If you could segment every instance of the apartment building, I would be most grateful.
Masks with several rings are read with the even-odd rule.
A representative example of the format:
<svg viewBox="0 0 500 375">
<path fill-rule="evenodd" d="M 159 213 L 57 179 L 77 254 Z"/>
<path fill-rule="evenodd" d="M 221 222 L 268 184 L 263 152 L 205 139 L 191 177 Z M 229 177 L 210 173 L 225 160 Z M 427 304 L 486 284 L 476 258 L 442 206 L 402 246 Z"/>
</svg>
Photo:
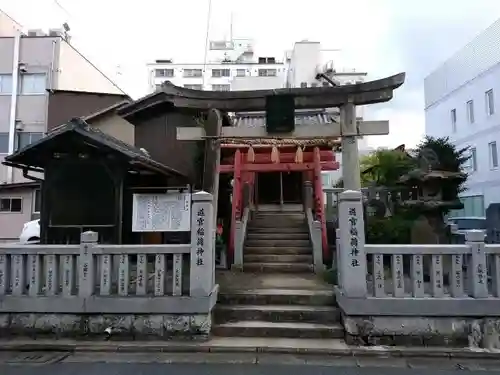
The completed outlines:
<svg viewBox="0 0 500 375">
<path fill-rule="evenodd" d="M 42 138 L 47 130 L 50 117 L 57 117 L 49 110 L 51 98 L 54 98 L 54 93 L 64 91 L 91 93 L 104 99 L 73 106 L 74 113 L 71 117 L 79 116 L 99 109 L 110 103 L 123 100 L 127 95 L 70 44 L 70 37 L 66 31 L 62 29 L 23 31 L 22 27 L 4 13 L 0 13 L 0 163 L 10 154 Z M 31 220 L 39 205 L 34 181 L 25 178 L 22 171 L 4 165 L 0 165 L 0 241 L 12 240 L 18 237 L 24 223 Z M 68 109 L 52 105 L 53 111 Z"/>
<path fill-rule="evenodd" d="M 285 63 L 273 57 L 258 57 L 254 55 L 254 46 L 252 41 L 247 39 L 236 39 L 229 41 L 210 41 L 206 62 L 186 63 L 177 63 L 170 59 L 164 60 L 157 60 L 153 63 L 148 65 L 149 73 L 149 84 L 151 93 L 158 89 L 164 81 L 169 81 L 178 86 L 200 90 L 227 91 L 244 89 L 241 83 L 247 77 L 256 78 L 264 88 L 271 88 L 284 87 L 286 75 Z"/>
<path fill-rule="evenodd" d="M 464 205 L 463 209 L 452 214 L 460 216 L 484 216 L 489 204 L 500 202 L 500 175 L 498 151 L 500 140 L 500 51 L 497 47 L 500 43 L 500 20 L 498 20 L 455 54 L 425 78 L 425 123 L 427 135 L 437 137 L 449 137 L 458 148 L 469 147 L 470 158 L 465 170 L 469 174 L 467 189 L 461 196 Z"/>
</svg>

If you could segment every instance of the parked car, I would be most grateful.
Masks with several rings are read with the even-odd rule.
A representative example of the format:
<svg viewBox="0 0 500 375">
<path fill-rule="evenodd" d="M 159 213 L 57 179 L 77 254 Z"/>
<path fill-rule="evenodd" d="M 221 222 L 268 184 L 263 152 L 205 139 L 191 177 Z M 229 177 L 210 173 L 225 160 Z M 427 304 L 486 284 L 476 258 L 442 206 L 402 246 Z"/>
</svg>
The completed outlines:
<svg viewBox="0 0 500 375">
<path fill-rule="evenodd" d="M 39 241 L 40 239 L 40 219 L 35 219 L 37 220 L 30 221 L 24 224 L 22 231 L 19 237 L 19 242 L 21 243 L 25 243 Z"/>
</svg>

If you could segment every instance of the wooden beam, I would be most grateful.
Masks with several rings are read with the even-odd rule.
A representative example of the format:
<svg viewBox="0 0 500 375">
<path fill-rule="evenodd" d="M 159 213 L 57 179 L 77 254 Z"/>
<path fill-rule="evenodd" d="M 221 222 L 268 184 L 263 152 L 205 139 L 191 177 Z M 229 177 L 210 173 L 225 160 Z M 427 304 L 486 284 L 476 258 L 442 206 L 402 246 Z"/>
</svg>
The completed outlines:
<svg viewBox="0 0 500 375">
<path fill-rule="evenodd" d="M 259 172 L 289 172 L 308 171 L 314 169 L 314 163 L 279 163 L 275 164 L 243 164 L 240 171 Z M 326 171 L 337 170 L 339 167 L 339 162 L 334 161 L 330 162 L 325 162 L 320 164 L 322 171 Z M 220 173 L 234 173 L 235 168 L 231 165 L 220 165 Z"/>
<path fill-rule="evenodd" d="M 272 163 L 271 157 L 270 153 L 256 153 L 254 163 L 259 164 L 265 164 Z M 333 151 L 325 150 L 320 151 L 321 161 L 328 162 L 335 161 L 335 156 Z M 283 162 L 289 162 L 287 163 L 295 162 L 295 151 L 293 152 L 280 152 L 280 161 Z M 312 162 L 314 158 L 313 152 L 303 152 L 303 162 Z M 222 160 L 223 164 L 234 165 L 234 156 L 230 156 Z M 245 153 L 245 157 L 243 161 L 244 164 L 251 164 L 246 159 L 247 152 Z"/>
<path fill-rule="evenodd" d="M 305 139 L 324 138 L 329 137 L 333 138 L 342 136 L 341 126 L 340 122 L 322 125 L 305 125 L 297 126 L 293 132 L 281 134 L 268 134 L 265 127 L 222 127 L 221 137 L 226 138 L 240 138 L 244 139 L 255 138 L 286 138 Z M 357 135 L 384 135 L 389 134 L 389 121 L 360 121 L 358 124 L 358 131 Z M 205 140 L 207 136 L 204 128 L 198 127 L 177 127 L 177 139 L 182 141 L 193 140 Z"/>
</svg>

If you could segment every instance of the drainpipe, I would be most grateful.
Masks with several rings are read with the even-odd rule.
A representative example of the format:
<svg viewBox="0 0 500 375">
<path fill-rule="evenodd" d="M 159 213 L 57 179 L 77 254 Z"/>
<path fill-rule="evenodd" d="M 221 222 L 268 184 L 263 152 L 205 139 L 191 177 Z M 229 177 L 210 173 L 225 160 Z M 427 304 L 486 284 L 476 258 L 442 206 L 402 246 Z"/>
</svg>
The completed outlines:
<svg viewBox="0 0 500 375">
<path fill-rule="evenodd" d="M 14 43 L 12 77 L 12 84 L 11 103 L 10 110 L 9 133 L 9 138 L 8 151 L 9 155 L 13 153 L 15 148 L 16 125 L 17 105 L 18 94 L 19 72 L 19 62 L 20 52 L 21 36 L 21 32 L 17 32 L 14 38 Z M 12 167 L 8 167 L 7 172 L 7 183 L 14 183 L 14 170 Z"/>
</svg>

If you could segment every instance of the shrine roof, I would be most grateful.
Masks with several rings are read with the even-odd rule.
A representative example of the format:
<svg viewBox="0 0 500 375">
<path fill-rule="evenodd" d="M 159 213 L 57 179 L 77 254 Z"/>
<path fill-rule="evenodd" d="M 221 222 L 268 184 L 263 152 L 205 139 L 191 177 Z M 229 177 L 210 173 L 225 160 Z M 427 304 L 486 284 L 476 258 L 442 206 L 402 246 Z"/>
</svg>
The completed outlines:
<svg viewBox="0 0 500 375">
<path fill-rule="evenodd" d="M 179 108 L 190 108 L 202 110 L 207 110 L 213 108 L 228 112 L 255 111 L 265 110 L 267 97 L 284 95 L 293 96 L 296 109 L 306 109 L 338 107 L 350 101 L 356 105 L 362 105 L 386 102 L 392 99 L 394 90 L 401 86 L 405 79 L 405 73 L 400 73 L 395 75 L 381 79 L 357 84 L 349 85 L 322 87 L 294 88 L 242 91 L 212 91 L 194 90 L 173 85 L 170 81 L 164 83 L 160 91 L 150 94 L 127 105 L 119 110 L 119 114 L 126 117 L 144 110 L 150 109 L 163 103 L 170 103 Z"/>
<path fill-rule="evenodd" d="M 46 151 L 57 152 L 57 144 L 64 146 L 69 139 L 63 135 L 74 134 L 82 138 L 83 142 L 97 148 L 102 147 L 112 150 L 126 157 L 130 163 L 139 167 L 164 174 L 173 176 L 186 177 L 181 173 L 152 159 L 146 152 L 105 133 L 98 129 L 90 126 L 83 120 L 76 118 L 63 125 L 57 127 L 48 132 L 45 137 L 37 141 L 6 157 L 4 164 L 20 168 L 27 167 L 44 168 L 44 158 L 40 156 Z"/>
</svg>

